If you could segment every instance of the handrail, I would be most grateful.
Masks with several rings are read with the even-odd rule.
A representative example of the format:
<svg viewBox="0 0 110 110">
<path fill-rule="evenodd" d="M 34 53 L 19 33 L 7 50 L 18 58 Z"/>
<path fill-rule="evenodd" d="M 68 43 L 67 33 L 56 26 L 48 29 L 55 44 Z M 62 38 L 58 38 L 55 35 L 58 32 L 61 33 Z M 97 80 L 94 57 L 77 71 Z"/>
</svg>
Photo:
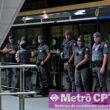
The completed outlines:
<svg viewBox="0 0 110 110">
<path fill-rule="evenodd" d="M 4 69 L 5 68 L 24 68 L 22 67 L 27 68 L 31 68 L 29 67 L 33 68 L 37 68 L 37 65 L 29 64 L 23 64 L 17 65 L 11 64 L 13 65 L 0 65 L 0 68 Z"/>
<path fill-rule="evenodd" d="M 37 65 L 29 64 L 8 64 L 7 66 L 7 63 L 0 63 L 0 110 L 2 110 L 2 95 L 19 95 L 19 110 L 25 110 L 25 104 L 24 95 L 27 94 L 36 94 L 36 92 L 34 91 L 24 92 L 24 78 L 25 68 L 37 68 Z M 2 87 L 1 74 L 2 73 L 1 70 L 4 69 L 8 69 L 9 68 L 20 68 L 20 92 L 7 93 L 3 93 L 2 91 Z"/>
</svg>

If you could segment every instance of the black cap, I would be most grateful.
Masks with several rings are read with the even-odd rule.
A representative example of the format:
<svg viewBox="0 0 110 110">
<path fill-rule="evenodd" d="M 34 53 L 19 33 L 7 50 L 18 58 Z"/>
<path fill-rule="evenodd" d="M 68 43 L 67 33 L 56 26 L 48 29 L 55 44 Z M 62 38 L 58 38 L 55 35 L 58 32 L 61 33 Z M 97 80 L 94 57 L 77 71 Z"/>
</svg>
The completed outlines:
<svg viewBox="0 0 110 110">
<path fill-rule="evenodd" d="M 43 35 L 39 35 L 38 38 L 39 39 L 43 39 L 44 40 L 45 39 Z"/>
<path fill-rule="evenodd" d="M 93 35 L 93 37 L 101 37 L 101 33 L 99 32 L 95 32 Z"/>
<path fill-rule="evenodd" d="M 81 41 L 84 42 L 84 38 L 81 34 L 77 39 L 77 41 Z"/>
<path fill-rule="evenodd" d="M 10 39 L 14 39 L 14 37 L 12 36 L 7 37 Z"/>
<path fill-rule="evenodd" d="M 66 32 L 65 30 L 65 35 L 72 35 L 72 32 L 67 30 Z"/>
</svg>

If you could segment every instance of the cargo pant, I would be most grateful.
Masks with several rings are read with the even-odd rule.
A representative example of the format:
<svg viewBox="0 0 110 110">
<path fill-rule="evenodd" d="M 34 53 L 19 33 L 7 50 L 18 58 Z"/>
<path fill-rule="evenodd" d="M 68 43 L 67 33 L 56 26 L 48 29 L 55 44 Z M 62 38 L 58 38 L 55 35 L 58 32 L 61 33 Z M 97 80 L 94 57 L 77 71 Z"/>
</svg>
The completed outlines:
<svg viewBox="0 0 110 110">
<path fill-rule="evenodd" d="M 95 92 L 95 91 L 100 92 L 107 92 L 107 88 L 106 77 L 106 72 L 103 74 L 100 73 L 100 71 L 101 67 L 96 66 L 92 66 L 93 80 L 93 84 L 92 91 Z"/>
<path fill-rule="evenodd" d="M 75 68 L 75 80 L 76 92 L 88 92 L 89 90 L 88 77 L 89 72 L 89 68 L 87 67 L 82 68 L 84 69 L 79 69 Z"/>
<path fill-rule="evenodd" d="M 39 75 L 41 86 L 42 89 L 48 88 L 48 84 L 49 86 L 48 81 L 48 72 L 47 74 L 48 70 L 48 65 L 44 64 L 45 65 L 40 65 L 38 66 L 39 70 Z"/>
<path fill-rule="evenodd" d="M 69 64 L 65 66 L 64 64 L 64 72 L 66 76 L 67 85 L 66 90 L 66 92 L 75 92 L 75 88 L 74 75 L 74 66 L 72 64 Z"/>
</svg>

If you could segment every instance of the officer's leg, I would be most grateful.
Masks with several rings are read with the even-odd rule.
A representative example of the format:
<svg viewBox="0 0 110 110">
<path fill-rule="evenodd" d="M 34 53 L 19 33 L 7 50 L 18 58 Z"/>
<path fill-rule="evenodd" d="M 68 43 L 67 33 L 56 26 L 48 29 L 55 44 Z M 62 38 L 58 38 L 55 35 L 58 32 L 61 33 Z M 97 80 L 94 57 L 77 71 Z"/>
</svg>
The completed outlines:
<svg viewBox="0 0 110 110">
<path fill-rule="evenodd" d="M 31 79 L 31 75 L 26 75 L 25 80 L 26 86 L 26 90 L 32 90 L 32 84 Z"/>
<path fill-rule="evenodd" d="M 8 87 L 11 87 L 12 77 L 12 69 L 7 69 L 8 71 Z"/>
<path fill-rule="evenodd" d="M 96 92 L 96 86 L 99 86 L 96 84 L 100 83 L 98 81 L 97 70 L 96 72 L 96 67 L 92 67 L 92 72 L 93 78 L 92 91 L 92 92 Z"/>
<path fill-rule="evenodd" d="M 12 70 L 12 87 L 16 87 L 18 79 L 18 75 L 17 70 L 18 69 L 14 68 Z"/>
<path fill-rule="evenodd" d="M 66 78 L 67 83 L 66 88 L 66 92 L 71 92 L 72 90 L 71 91 L 72 87 L 72 83 L 70 79 L 69 72 L 68 73 L 69 68 L 68 70 L 69 67 L 70 66 L 64 66 L 64 71 Z"/>
<path fill-rule="evenodd" d="M 39 87 L 40 87 L 40 76 L 39 69 L 35 70 L 37 71 L 36 78 L 36 88 Z"/>
<path fill-rule="evenodd" d="M 107 88 L 106 77 L 106 73 L 102 74 L 100 73 L 100 69 L 101 68 L 97 67 L 97 71 L 99 80 L 100 88 L 101 92 L 107 92 Z"/>
<path fill-rule="evenodd" d="M 69 77 L 72 84 L 72 92 L 73 92 L 77 91 L 75 90 L 75 86 L 74 73 L 74 69 L 73 65 L 69 64 L 68 71 Z"/>
<path fill-rule="evenodd" d="M 20 86 L 20 69 L 18 69 L 16 70 L 17 74 L 16 72 L 17 76 L 16 75 L 17 78 L 17 82 L 16 80 L 17 84 L 16 82 L 16 88 L 19 88 Z"/>
<path fill-rule="evenodd" d="M 102 92 L 102 90 L 100 80 L 100 67 L 96 67 L 97 79 L 98 77 L 96 86 L 97 92 Z"/>
<path fill-rule="evenodd" d="M 89 75 L 88 71 L 89 73 L 88 68 L 85 68 L 81 70 L 81 74 L 82 84 L 84 92 L 88 92 L 89 90 L 89 86 L 90 86 L 88 82 L 88 73 Z"/>
<path fill-rule="evenodd" d="M 81 75 L 80 70 L 76 69 L 75 70 L 75 80 L 76 92 L 82 92 L 82 87 L 81 82 L 82 84 L 81 79 Z"/>
<path fill-rule="evenodd" d="M 48 83 L 47 70 L 47 66 L 39 66 L 40 71 L 41 75 L 41 77 L 40 75 L 42 89 L 45 93 L 45 90 L 47 93 L 49 88 L 48 87 Z"/>
<path fill-rule="evenodd" d="M 31 79 L 32 73 L 30 69 L 27 69 L 25 72 L 25 84 L 26 90 L 32 90 L 32 84 Z"/>
</svg>

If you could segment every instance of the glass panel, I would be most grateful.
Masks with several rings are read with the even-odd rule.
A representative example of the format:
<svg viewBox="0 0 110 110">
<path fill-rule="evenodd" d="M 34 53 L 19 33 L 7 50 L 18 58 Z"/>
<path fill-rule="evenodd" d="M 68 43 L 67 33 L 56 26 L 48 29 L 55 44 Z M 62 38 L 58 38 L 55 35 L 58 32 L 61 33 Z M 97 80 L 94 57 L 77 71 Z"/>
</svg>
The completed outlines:
<svg viewBox="0 0 110 110">
<path fill-rule="evenodd" d="M 68 30 L 72 32 L 72 36 L 73 34 L 73 26 L 71 25 L 64 25 L 63 28 L 63 36 L 66 30 Z"/>
<path fill-rule="evenodd" d="M 90 43 L 92 34 L 96 31 L 97 27 L 96 29 L 96 24 L 94 23 L 92 24 L 80 24 L 79 27 L 80 34 L 84 36 L 85 42 L 87 46 L 89 43 Z"/>
<path fill-rule="evenodd" d="M 54 37 L 62 36 L 61 26 L 54 26 L 51 28 L 51 32 L 53 38 Z"/>
<path fill-rule="evenodd" d="M 33 28 L 27 28 L 27 34 L 29 39 L 35 38 L 36 37 L 41 34 L 41 28 L 37 27 Z"/>
</svg>

